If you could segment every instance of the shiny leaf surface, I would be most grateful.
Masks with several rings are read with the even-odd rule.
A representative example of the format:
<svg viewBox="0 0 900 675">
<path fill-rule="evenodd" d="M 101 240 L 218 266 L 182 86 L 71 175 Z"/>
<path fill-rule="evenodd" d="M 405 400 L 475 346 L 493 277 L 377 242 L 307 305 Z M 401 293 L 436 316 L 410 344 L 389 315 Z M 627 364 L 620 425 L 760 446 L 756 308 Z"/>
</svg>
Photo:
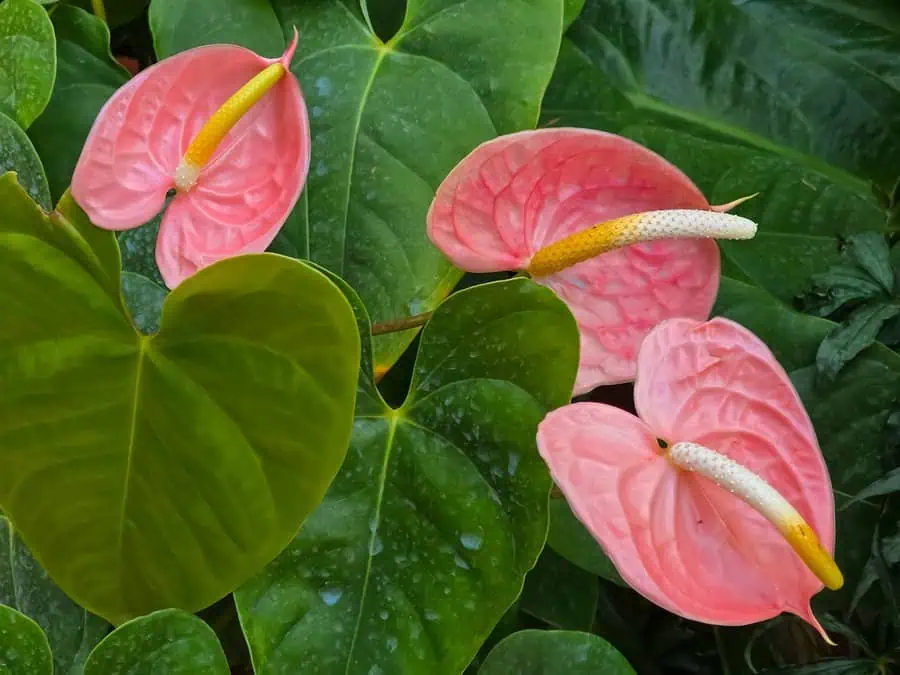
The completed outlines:
<svg viewBox="0 0 900 675">
<path fill-rule="evenodd" d="M 546 410 L 568 401 L 578 357 L 576 325 L 563 304 L 550 291 L 522 278 L 463 290 L 442 304 L 423 332 L 409 396 L 399 409 L 389 409 L 372 385 L 372 371 L 366 366 L 361 374 L 356 420 L 348 458 L 322 506 L 313 514 L 289 548 L 262 573 L 235 594 L 257 675 L 304 671 L 356 675 L 461 672 L 520 591 L 525 573 L 533 566 L 546 536 L 549 475 L 535 448 L 535 429 Z"/>
</svg>

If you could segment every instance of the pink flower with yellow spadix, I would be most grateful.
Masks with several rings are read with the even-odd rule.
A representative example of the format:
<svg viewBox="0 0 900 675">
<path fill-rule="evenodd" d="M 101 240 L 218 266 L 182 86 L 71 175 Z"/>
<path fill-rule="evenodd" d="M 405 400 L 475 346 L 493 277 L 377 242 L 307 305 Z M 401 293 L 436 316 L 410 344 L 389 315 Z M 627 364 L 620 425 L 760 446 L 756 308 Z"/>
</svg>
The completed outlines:
<svg viewBox="0 0 900 675">
<path fill-rule="evenodd" d="M 526 271 L 535 281 L 551 288 L 566 302 L 578 322 L 581 336 L 581 357 L 574 393 L 579 394 L 598 386 L 633 380 L 636 354 L 642 338 L 659 322 L 670 317 L 708 318 L 718 290 L 720 271 L 719 250 L 712 238 L 747 239 L 755 235 L 756 225 L 748 219 L 723 213 L 744 199 L 713 208 L 689 178 L 657 154 L 625 138 L 598 131 L 562 128 L 515 133 L 484 143 L 463 159 L 440 186 L 428 215 L 428 234 L 433 243 L 458 267 L 469 272 Z"/>
<path fill-rule="evenodd" d="M 704 322 L 688 319 L 668 319 L 648 334 L 638 353 L 634 398 L 638 416 L 600 403 L 575 403 L 550 412 L 539 425 L 536 442 L 556 482 L 579 519 L 603 547 L 622 576 L 638 592 L 663 608 L 690 619 L 718 625 L 740 625 L 763 621 L 786 611 L 802 617 L 828 638 L 810 609 L 810 598 L 824 587 L 840 589 L 844 579 L 833 559 L 835 528 L 831 483 L 812 424 L 788 376 L 764 343 L 744 327 L 723 318 Z"/>
<path fill-rule="evenodd" d="M 103 107 L 93 126 L 75 170 L 71 188 L 72 195 L 96 226 L 111 230 L 135 229 L 163 210 L 168 192 L 176 191 L 162 219 L 155 257 L 164 281 L 171 289 L 202 267 L 231 256 L 264 251 L 277 234 L 298 199 L 307 176 L 310 157 L 310 135 L 306 107 L 297 80 L 289 69 L 298 39 L 296 30 L 291 44 L 280 58 L 266 59 L 249 50 L 235 45 L 211 45 L 185 51 L 155 64 L 121 87 Z"/>
</svg>

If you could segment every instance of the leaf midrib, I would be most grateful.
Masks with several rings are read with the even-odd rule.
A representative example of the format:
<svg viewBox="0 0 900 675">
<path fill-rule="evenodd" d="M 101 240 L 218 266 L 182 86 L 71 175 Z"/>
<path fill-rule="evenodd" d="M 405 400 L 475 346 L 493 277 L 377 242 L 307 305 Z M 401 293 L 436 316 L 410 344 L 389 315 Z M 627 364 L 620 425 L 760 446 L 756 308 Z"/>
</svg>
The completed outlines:
<svg viewBox="0 0 900 675">
<path fill-rule="evenodd" d="M 375 510 L 372 520 L 374 526 L 370 528 L 370 534 L 367 547 L 367 557 L 356 620 L 347 655 L 345 675 L 349 675 L 353 656 L 362 621 L 363 611 L 366 600 L 372 565 L 374 556 L 373 551 L 374 540 L 378 535 L 385 488 L 387 481 L 387 472 L 392 451 L 396 431 L 400 417 L 395 411 L 388 416 L 382 417 L 390 423 L 385 444 L 385 450 L 378 485 L 378 490 L 375 503 Z"/>
<path fill-rule="evenodd" d="M 117 566 L 116 570 L 118 582 L 117 586 L 121 591 L 124 581 L 123 576 L 124 532 L 134 451 L 137 434 L 137 421 L 140 405 L 140 397 L 142 377 L 151 337 L 135 334 L 138 339 L 138 352 L 135 373 L 133 397 L 130 423 L 129 438 L 123 483 L 122 501 L 117 532 Z"/>
</svg>

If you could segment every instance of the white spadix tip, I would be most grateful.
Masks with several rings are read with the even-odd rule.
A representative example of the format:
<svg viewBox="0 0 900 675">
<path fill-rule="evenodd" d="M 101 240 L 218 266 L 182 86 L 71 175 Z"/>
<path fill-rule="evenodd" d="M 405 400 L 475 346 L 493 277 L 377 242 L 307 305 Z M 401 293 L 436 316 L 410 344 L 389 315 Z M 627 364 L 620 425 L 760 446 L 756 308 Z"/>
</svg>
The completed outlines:
<svg viewBox="0 0 900 675">
<path fill-rule="evenodd" d="M 678 238 L 689 237 L 741 240 L 751 239 L 756 235 L 757 225 L 754 221 L 733 214 L 702 210 L 662 210 L 640 213 L 633 237 L 639 241 L 666 238 Z"/>
</svg>

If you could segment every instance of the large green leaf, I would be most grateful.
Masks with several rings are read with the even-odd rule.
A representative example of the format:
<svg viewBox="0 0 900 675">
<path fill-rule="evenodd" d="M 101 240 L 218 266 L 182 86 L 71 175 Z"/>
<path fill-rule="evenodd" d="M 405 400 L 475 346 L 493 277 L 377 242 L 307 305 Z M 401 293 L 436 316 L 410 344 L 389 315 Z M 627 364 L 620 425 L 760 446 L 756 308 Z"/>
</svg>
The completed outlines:
<svg viewBox="0 0 900 675">
<path fill-rule="evenodd" d="M 562 22 L 562 0 L 435 0 L 408 2 L 403 25 L 386 44 L 374 34 L 358 4 L 352 0 L 271 0 L 286 33 L 295 25 L 302 36 L 292 69 L 300 81 L 310 113 L 313 157 L 304 200 L 294 211 L 301 221 L 282 231 L 301 257 L 308 257 L 347 280 L 361 296 L 374 322 L 395 319 L 433 309 L 462 276 L 427 239 L 424 220 L 436 188 L 458 161 L 480 143 L 498 134 L 534 127 L 558 51 Z M 220 3 L 207 0 L 187 3 L 153 0 L 151 11 L 159 57 L 232 35 L 235 28 L 199 31 L 172 6 L 192 5 L 191 12 L 217 13 Z M 380 336 L 375 342 L 375 368 L 381 372 L 392 364 L 415 335 L 415 330 Z M 255 22 L 241 27 L 254 35 L 260 28 Z"/>
<path fill-rule="evenodd" d="M 526 630 L 514 634 L 504 640 L 492 650 L 479 671 L 480 675 L 583 675 L 634 675 L 634 671 L 622 655 L 617 652 L 611 645 L 598 636 L 579 632 Z"/>
<path fill-rule="evenodd" d="M 0 182 L 0 302 L 5 318 L 0 328 L 0 369 L 4 415 L 0 423 L 0 505 L 34 554 L 60 587 L 83 606 L 115 623 L 166 606 L 197 610 L 225 595 L 271 560 L 291 540 L 303 519 L 317 506 L 342 462 L 350 433 L 359 356 L 359 338 L 353 314 L 341 292 L 324 275 L 297 261 L 268 253 L 224 260 L 191 277 L 165 298 L 159 333 L 146 337 L 133 327 L 121 298 L 118 251 L 113 234 L 92 226 L 68 195 L 53 214 L 45 216 L 8 174 Z"/>
<path fill-rule="evenodd" d="M 401 408 L 389 408 L 372 385 L 372 371 L 366 365 L 361 374 L 354 432 L 346 463 L 324 501 L 285 553 L 235 595 L 257 675 L 293 672 L 398 675 L 460 673 L 522 589 L 523 578 L 538 556 L 546 537 L 549 475 L 535 448 L 535 427 L 548 409 L 568 402 L 577 362 L 579 338 L 569 310 L 549 291 L 523 278 L 478 286 L 455 294 L 439 307 L 422 336 L 410 393 Z"/>
<path fill-rule="evenodd" d="M 822 340 L 835 326 L 831 321 L 792 312 L 763 291 L 736 281 L 725 279 L 720 290 L 716 311 L 746 326 L 764 340 L 790 375 L 812 420 L 830 472 L 837 508 L 883 474 L 882 453 L 886 420 L 900 398 L 900 356 L 879 344 L 864 351 L 841 371 L 832 383 L 817 383 L 815 359 L 818 347 Z M 836 558 L 849 582 L 840 593 L 824 593 L 816 597 L 819 607 L 832 607 L 847 601 L 868 557 L 869 545 L 879 512 L 874 506 L 864 503 L 837 514 L 837 535 Z"/>
<path fill-rule="evenodd" d="M 104 639 L 91 653 L 85 665 L 84 675 L 228 675 L 230 671 L 224 652 L 213 630 L 200 619 L 182 611 L 169 609 L 155 612 L 132 620 L 122 625 Z"/>
<path fill-rule="evenodd" d="M 17 172 L 17 179 L 31 197 L 44 208 L 49 210 L 51 206 L 50 195 L 44 170 L 39 157 L 24 131 L 11 119 L 0 112 L 0 175 L 9 171 Z"/>
<path fill-rule="evenodd" d="M 846 33 L 847 20 L 831 22 L 832 43 L 809 40 L 804 32 L 790 29 L 758 7 L 799 6 L 794 2 L 734 3 L 729 0 L 590 0 L 566 36 L 557 71 L 545 101 L 544 116 L 547 123 L 597 128 L 624 134 L 653 148 L 684 170 L 716 204 L 758 191 L 762 194 L 739 208 L 739 212 L 761 223 L 757 237 L 751 242 L 723 242 L 726 274 L 763 287 L 784 301 L 806 289 L 809 277 L 839 261 L 837 235 L 885 228 L 886 217 L 868 186 L 869 179 L 890 187 L 900 172 L 896 159 L 900 150 L 900 90 L 856 59 L 854 54 L 881 52 L 895 62 L 900 55 L 895 24 L 860 23 L 859 32 Z M 821 17 L 842 4 L 834 1 L 804 5 L 806 13 Z"/>
<path fill-rule="evenodd" d="M 27 129 L 43 110 L 49 101 L 54 84 L 56 65 L 56 57 L 53 27 L 44 8 L 33 0 L 4 0 L 0 5 L 0 111 L 14 119 L 23 129 Z"/>
<path fill-rule="evenodd" d="M 49 645 L 46 637 L 36 623 L 24 615 L 9 607 L 0 605 L 0 675 L 53 675 L 53 663 Z"/>
<path fill-rule="evenodd" d="M 43 161 L 53 198 L 57 201 L 69 186 L 74 169 L 91 127 L 102 106 L 128 78 L 127 71 L 111 56 L 109 44 L 109 30 L 104 23 L 92 15 L 76 7 L 61 5 L 54 9 L 52 20 L 56 35 L 56 83 L 49 104 L 29 130 L 29 135 Z"/>
<path fill-rule="evenodd" d="M 0 604 L 14 608 L 33 619 L 45 633 L 52 650 L 55 675 L 81 675 L 85 659 L 90 651 L 108 632 L 108 624 L 76 604 L 55 585 L 21 540 L 10 527 L 6 519 L 0 516 Z"/>
</svg>

